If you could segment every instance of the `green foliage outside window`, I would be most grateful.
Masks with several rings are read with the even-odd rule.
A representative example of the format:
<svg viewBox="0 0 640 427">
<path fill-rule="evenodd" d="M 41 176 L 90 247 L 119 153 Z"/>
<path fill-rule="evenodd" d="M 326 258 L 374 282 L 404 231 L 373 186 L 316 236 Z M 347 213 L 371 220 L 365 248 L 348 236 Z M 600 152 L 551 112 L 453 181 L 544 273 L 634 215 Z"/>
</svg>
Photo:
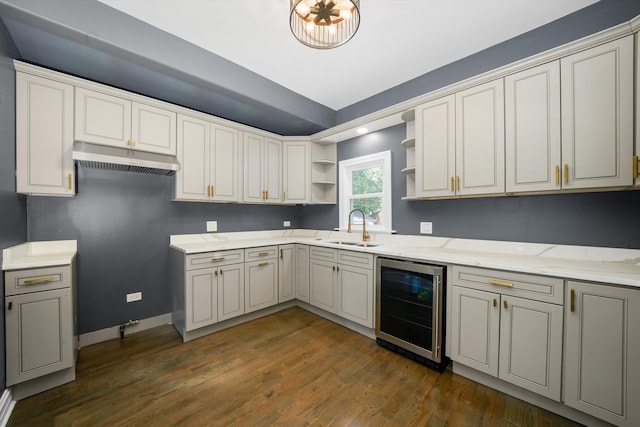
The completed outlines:
<svg viewBox="0 0 640 427">
<path fill-rule="evenodd" d="M 383 171 L 381 167 L 356 170 L 352 172 L 352 195 L 360 195 L 382 193 L 383 189 Z M 355 198 L 351 200 L 351 209 L 357 208 L 364 210 L 368 223 L 376 222 L 376 215 L 381 211 L 382 205 L 382 198 L 378 196 L 363 198 Z M 354 218 L 354 222 L 358 221 Z"/>
</svg>

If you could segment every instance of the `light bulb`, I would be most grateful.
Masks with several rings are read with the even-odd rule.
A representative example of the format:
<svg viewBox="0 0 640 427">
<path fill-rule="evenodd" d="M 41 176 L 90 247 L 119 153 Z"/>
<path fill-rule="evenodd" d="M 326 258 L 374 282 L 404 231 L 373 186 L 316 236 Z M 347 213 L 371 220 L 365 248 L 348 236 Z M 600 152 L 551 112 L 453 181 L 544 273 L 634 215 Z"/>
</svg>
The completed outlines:
<svg viewBox="0 0 640 427">
<path fill-rule="evenodd" d="M 307 33 L 311 33 L 314 31 L 315 25 L 313 21 L 310 21 L 306 23 L 305 29 Z"/>
<path fill-rule="evenodd" d="M 336 34 L 336 25 L 332 24 L 333 25 L 329 25 L 328 28 L 329 34 L 334 35 Z"/>
<path fill-rule="evenodd" d="M 342 18 L 344 20 L 348 20 L 352 18 L 352 14 L 351 10 L 348 10 L 344 9 L 340 11 L 340 18 Z"/>
<path fill-rule="evenodd" d="M 309 6 L 305 3 L 304 2 L 300 2 L 296 7 L 295 9 L 299 16 L 304 17 L 308 15 L 310 11 L 310 10 Z"/>
</svg>

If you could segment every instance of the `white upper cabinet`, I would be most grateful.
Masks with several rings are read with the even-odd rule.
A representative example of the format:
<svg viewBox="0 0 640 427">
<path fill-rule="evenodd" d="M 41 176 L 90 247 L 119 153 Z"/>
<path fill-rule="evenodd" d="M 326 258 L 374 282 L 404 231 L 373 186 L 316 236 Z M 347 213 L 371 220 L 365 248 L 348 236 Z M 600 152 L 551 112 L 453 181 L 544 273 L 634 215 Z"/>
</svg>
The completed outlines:
<svg viewBox="0 0 640 427">
<path fill-rule="evenodd" d="M 244 136 L 243 159 L 244 157 L 244 186 L 243 199 L 247 202 L 263 202 L 278 203 L 281 201 L 282 175 L 281 164 L 282 150 L 282 146 L 281 142 L 246 132 Z"/>
<path fill-rule="evenodd" d="M 238 130 L 184 115 L 178 115 L 178 144 L 177 157 L 182 169 L 176 173 L 176 188 L 175 199 L 180 200 L 233 202 L 238 200 L 239 163 L 238 158 Z"/>
<path fill-rule="evenodd" d="M 115 96 L 82 88 L 77 87 L 75 91 L 75 140 L 165 154 L 176 154 L 176 114 L 158 107 L 135 102 Z"/>
<path fill-rule="evenodd" d="M 234 129 L 216 124 L 212 124 L 210 130 L 209 160 L 210 192 L 210 196 L 211 200 L 216 201 L 231 202 L 238 201 L 239 162 L 238 157 L 238 131 Z"/>
<path fill-rule="evenodd" d="M 636 106 L 635 104 L 636 112 L 635 121 L 636 136 L 635 155 L 633 159 L 633 175 L 635 179 L 635 185 L 640 186 L 640 175 L 639 171 L 640 167 L 640 163 L 639 159 L 640 153 L 640 33 L 635 33 L 636 49 L 636 79 L 635 83 L 636 91 Z"/>
<path fill-rule="evenodd" d="M 73 86 L 31 75 L 18 72 L 16 78 L 16 189 L 18 193 L 42 195 L 71 196 L 75 195 L 75 175 L 72 157 L 73 137 Z"/>
<path fill-rule="evenodd" d="M 615 187 L 632 185 L 633 127 L 633 37 L 630 36 L 562 58 L 561 65 L 563 188 Z"/>
<path fill-rule="evenodd" d="M 506 191 L 509 193 L 535 191 L 548 191 L 561 189 L 560 91 L 560 61 L 555 61 L 505 77 L 506 181 Z"/>
<path fill-rule="evenodd" d="M 466 195 L 504 193 L 505 189 L 504 170 L 504 99 L 503 78 L 456 93 L 456 175 L 455 180 L 456 194 Z"/>
<path fill-rule="evenodd" d="M 455 194 L 454 182 L 456 174 L 455 141 L 455 94 L 418 106 L 415 115 L 415 197 L 430 197 L 451 196 Z"/>
<path fill-rule="evenodd" d="M 310 182 L 311 176 L 309 150 L 310 152 L 309 144 L 305 142 L 283 142 L 283 195 L 282 199 L 284 203 L 304 204 L 310 202 Z"/>
<path fill-rule="evenodd" d="M 178 115 L 178 144 L 177 157 L 181 167 L 176 174 L 176 189 L 175 200 L 209 200 L 210 196 L 209 171 L 209 140 L 210 124 L 205 121 L 187 116 Z"/>
</svg>

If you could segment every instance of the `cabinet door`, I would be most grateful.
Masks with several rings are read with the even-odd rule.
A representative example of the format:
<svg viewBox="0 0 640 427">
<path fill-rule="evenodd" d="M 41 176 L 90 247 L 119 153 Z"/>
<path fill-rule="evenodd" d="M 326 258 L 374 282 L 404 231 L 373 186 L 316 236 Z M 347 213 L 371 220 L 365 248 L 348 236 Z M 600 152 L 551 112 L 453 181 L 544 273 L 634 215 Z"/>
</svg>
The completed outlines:
<svg viewBox="0 0 640 427">
<path fill-rule="evenodd" d="M 176 154 L 176 113 L 153 106 L 132 102 L 132 126 L 131 130 L 132 146 L 137 150 L 174 155 Z"/>
<path fill-rule="evenodd" d="M 462 195 L 503 193 L 505 189 L 504 166 L 504 97 L 503 80 L 499 79 L 456 93 L 456 181 L 456 193 Z"/>
<path fill-rule="evenodd" d="M 264 139 L 262 137 L 244 132 L 244 139 L 243 153 L 244 165 L 244 173 L 243 199 L 247 202 L 264 202 L 264 189 L 262 185 L 263 169 L 263 143 Z"/>
<path fill-rule="evenodd" d="M 498 376 L 500 310 L 498 306 L 500 301 L 500 295 L 461 287 L 452 286 L 451 307 L 452 311 L 451 320 L 451 358 L 455 361 L 490 375 Z"/>
<path fill-rule="evenodd" d="M 455 141 L 455 94 L 419 106 L 416 110 L 415 131 L 416 135 L 415 148 L 415 161 L 416 197 L 433 197 L 455 195 L 455 189 L 454 182 L 456 174 Z"/>
<path fill-rule="evenodd" d="M 562 347 L 563 325 L 563 306 L 520 298 L 503 295 L 501 303 L 499 378 L 559 402 L 561 397 Z"/>
<path fill-rule="evenodd" d="M 279 248 L 279 264 L 278 268 L 279 274 L 279 284 L 278 301 L 280 303 L 294 299 L 296 291 L 295 287 L 296 267 L 295 245 L 281 245 Z"/>
<path fill-rule="evenodd" d="M 373 328 L 373 318 L 374 302 L 373 295 L 374 291 L 373 280 L 373 271 L 369 269 L 359 268 L 341 264 L 338 267 L 338 314 L 343 317 L 353 321 L 369 328 Z"/>
<path fill-rule="evenodd" d="M 264 176 L 263 185 L 266 192 L 266 201 L 273 203 L 278 203 L 282 201 L 282 144 L 278 141 L 269 139 L 265 139 L 264 158 Z"/>
<path fill-rule="evenodd" d="M 234 264 L 221 267 L 217 270 L 218 274 L 218 321 L 222 321 L 244 314 L 244 306 L 245 300 L 244 293 L 245 289 L 244 274 L 244 263 L 239 264 Z"/>
<path fill-rule="evenodd" d="M 561 59 L 563 188 L 577 188 L 623 186 L 632 185 L 633 125 L 633 37 L 629 36 Z"/>
<path fill-rule="evenodd" d="M 75 140 L 119 147 L 131 147 L 131 102 L 127 100 L 113 96 L 80 88 L 75 88 Z"/>
<path fill-rule="evenodd" d="M 211 125 L 211 129 L 210 133 L 211 137 L 209 153 L 210 174 L 211 196 L 211 200 L 230 202 L 238 201 L 238 132 L 234 129 L 217 125 Z"/>
<path fill-rule="evenodd" d="M 636 32 L 635 36 L 636 54 L 636 79 L 635 83 L 636 91 L 636 100 L 635 109 L 636 113 L 635 120 L 635 131 L 636 129 L 635 139 L 636 143 L 635 148 L 635 154 L 632 167 L 636 186 L 640 186 L 640 158 L 639 160 L 640 154 L 640 32 Z"/>
<path fill-rule="evenodd" d="M 176 199 L 191 200 L 208 200 L 210 194 L 208 152 L 209 154 L 209 123 L 204 121 L 186 116 L 178 115 L 178 132 L 177 155 L 178 160 L 181 166 L 180 170 L 176 174 Z"/>
<path fill-rule="evenodd" d="M 13 296 L 5 298 L 6 358 L 6 385 L 9 386 L 73 366 L 73 319 L 71 303 L 71 288 L 37 292 Z"/>
<path fill-rule="evenodd" d="M 565 344 L 564 387 L 565 391 L 564 404 L 619 426 L 640 426 L 640 406 L 637 401 L 640 394 L 640 336 L 636 328 L 640 323 L 640 288 L 626 288 L 569 281 L 567 285 L 566 326 Z"/>
<path fill-rule="evenodd" d="M 217 310 L 218 306 L 217 299 L 218 294 L 217 285 L 217 270 L 213 268 L 193 270 L 186 272 L 186 304 L 185 311 L 186 322 L 185 330 L 190 331 L 205 326 L 213 324 L 217 322 Z"/>
<path fill-rule="evenodd" d="M 310 198 L 309 194 L 310 188 L 310 174 L 309 145 L 305 142 L 285 142 L 283 148 L 283 203 L 308 203 Z"/>
<path fill-rule="evenodd" d="M 559 61 L 555 61 L 505 77 L 506 181 L 506 191 L 510 193 L 517 192 L 558 190 L 561 185 L 560 175 L 561 161 L 560 122 L 560 68 Z"/>
<path fill-rule="evenodd" d="M 306 245 L 296 244 L 295 263 L 296 266 L 295 271 L 295 279 L 294 283 L 296 293 L 295 298 L 302 301 L 309 303 L 309 282 L 310 278 L 309 269 L 309 247 Z"/>
<path fill-rule="evenodd" d="M 73 87 L 68 85 L 21 73 L 16 74 L 16 191 L 25 194 L 56 195 L 75 196 L 75 175 L 72 157 L 73 135 Z"/>
<path fill-rule="evenodd" d="M 274 305 L 278 303 L 278 265 L 275 259 L 245 263 L 245 313 L 249 313 L 264 308 Z"/>
<path fill-rule="evenodd" d="M 309 303 L 312 305 L 333 313 L 337 313 L 337 291 L 336 264 L 332 262 L 313 259 L 310 259 L 310 288 Z"/>
</svg>

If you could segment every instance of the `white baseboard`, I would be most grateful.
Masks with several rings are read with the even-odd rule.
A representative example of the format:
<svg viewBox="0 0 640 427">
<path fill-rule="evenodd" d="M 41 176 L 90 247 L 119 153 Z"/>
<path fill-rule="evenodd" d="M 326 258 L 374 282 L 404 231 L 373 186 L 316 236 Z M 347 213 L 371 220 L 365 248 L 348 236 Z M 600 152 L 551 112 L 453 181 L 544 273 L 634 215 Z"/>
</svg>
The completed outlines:
<svg viewBox="0 0 640 427">
<path fill-rule="evenodd" d="M 94 344 L 120 337 L 119 325 L 79 335 L 79 348 L 85 347 Z M 137 325 L 127 326 L 125 332 L 125 336 L 132 333 L 139 332 L 144 330 L 171 323 L 171 313 L 167 313 L 165 314 L 145 319 L 141 319 Z"/>
<path fill-rule="evenodd" d="M 0 427 L 4 427 L 6 426 L 11 415 L 13 409 L 16 403 L 12 396 L 11 389 L 5 389 L 0 399 Z"/>
</svg>

